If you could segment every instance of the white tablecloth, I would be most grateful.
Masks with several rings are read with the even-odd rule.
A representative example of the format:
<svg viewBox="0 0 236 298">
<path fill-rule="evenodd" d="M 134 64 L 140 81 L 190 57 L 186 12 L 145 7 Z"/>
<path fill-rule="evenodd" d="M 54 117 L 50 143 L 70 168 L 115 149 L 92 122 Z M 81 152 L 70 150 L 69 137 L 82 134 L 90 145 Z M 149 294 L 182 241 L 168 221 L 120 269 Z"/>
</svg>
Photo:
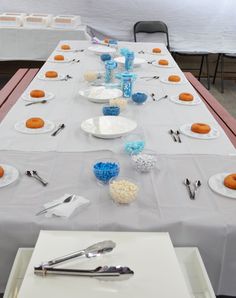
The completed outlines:
<svg viewBox="0 0 236 298">
<path fill-rule="evenodd" d="M 90 39 L 90 38 L 86 30 L 86 26 L 79 26 L 75 29 L 65 30 L 59 29 L 47 28 L 43 29 L 29 28 L 0 28 L 0 60 L 34 60 L 45 61 L 51 53 L 55 48 L 59 41 L 63 39 L 68 40 L 74 39 L 75 40 L 86 40 Z"/>
<path fill-rule="evenodd" d="M 47 70 L 53 70 L 73 76 L 73 80 L 56 82 L 41 81 L 36 77 L 27 89 L 42 89 L 55 93 L 55 98 L 48 104 L 25 107 L 25 102 L 20 98 L 0 125 L 0 140 L 1 162 L 14 165 L 20 170 L 21 175 L 17 183 L 0 190 L 0 273 L 0 289 L 3 290 L 14 254 L 19 246 L 33 246 L 37 238 L 37 234 L 40 229 L 109 230 L 169 231 L 176 246 L 198 246 L 202 255 L 216 294 L 236 295 L 236 287 L 233 279 L 236 273 L 234 257 L 235 237 L 235 201 L 214 194 L 207 186 L 207 179 L 217 172 L 234 171 L 236 162 L 235 149 L 203 103 L 197 106 L 191 107 L 175 104 L 168 99 L 157 102 L 150 100 L 143 106 L 136 106 L 130 102 L 123 116 L 136 120 L 138 124 L 137 132 L 142 132 L 146 140 L 147 148 L 155 150 L 158 154 L 158 166 L 160 170 L 147 175 L 140 175 L 133 170 L 129 158 L 123 151 L 123 139 L 111 140 L 103 140 L 92 137 L 82 132 L 80 128 L 81 121 L 90 117 L 101 115 L 103 105 L 92 103 L 78 95 L 79 90 L 88 86 L 83 79 L 83 72 L 89 70 L 104 70 L 100 57 L 86 51 L 82 53 L 67 53 L 66 56 L 82 60 L 78 63 L 46 63 L 38 75 L 42 74 Z M 121 175 L 135 178 L 140 186 L 140 195 L 138 200 L 130 206 L 116 207 L 109 198 L 108 189 L 99 187 L 96 183 L 91 170 L 91 166 L 95 159 L 106 156 L 114 157 L 121 162 Z M 57 218 L 50 219 L 33 215 L 44 203 L 68 192 L 77 193 L 87 197 L 91 202 L 89 207 L 80 211 L 68 220 Z M 221 133 L 218 139 L 206 141 L 192 139 L 181 135 L 182 143 L 174 143 L 167 131 L 171 128 L 176 129 L 185 123 L 199 121 L 208 122 L 217 127 Z M 57 137 L 53 138 L 49 134 L 33 136 L 19 133 L 14 130 L 14 123 L 33 116 L 38 116 L 58 123 L 65 123 L 66 127 Z M 157 97 L 167 94 L 171 96 L 185 91 L 195 92 L 189 83 L 177 86 L 168 85 L 155 80 L 147 82 L 139 78 L 135 85 L 135 90 L 143 90 L 148 93 L 154 92 Z M 173 68 L 165 69 L 157 68 L 147 63 L 134 71 L 140 76 L 157 75 L 162 78 L 174 73 L 183 75 L 177 65 Z M 182 181 L 186 176 L 193 180 L 200 178 L 203 184 L 196 201 L 190 201 Z M 162 44 L 121 43 L 120 47 L 127 46 L 137 52 L 141 50 L 149 51 L 155 46 L 163 47 L 165 53 L 164 57 L 175 63 Z M 41 175 L 50 181 L 49 186 L 45 188 L 24 175 L 25 169 L 37 169 Z M 86 49 L 90 43 L 79 41 L 70 41 L 71 45 L 79 49 Z M 153 55 L 140 55 L 148 60 L 153 60 Z"/>
<path fill-rule="evenodd" d="M 0 7 L 0 11 L 40 12 L 58 14 L 78 14 L 82 16 L 82 21 L 86 24 L 94 29 L 103 36 L 110 36 L 117 39 L 131 41 L 133 40 L 132 29 L 135 22 L 142 20 L 161 20 L 167 23 L 169 29 L 171 46 L 173 50 L 182 51 L 206 51 L 215 53 L 222 52 L 235 52 L 236 46 L 235 33 L 236 23 L 235 16 L 236 4 L 235 0 L 228 0 L 220 1 L 208 0 L 201 0 L 197 1 L 187 0 L 179 0 L 174 2 L 171 0 L 145 0 L 120 1 L 112 0 L 79 0 L 70 0 L 60 3 L 60 6 L 56 0 L 42 0 L 38 2 L 34 0 L 14 0 L 10 1 L 6 0 L 1 0 Z"/>
</svg>

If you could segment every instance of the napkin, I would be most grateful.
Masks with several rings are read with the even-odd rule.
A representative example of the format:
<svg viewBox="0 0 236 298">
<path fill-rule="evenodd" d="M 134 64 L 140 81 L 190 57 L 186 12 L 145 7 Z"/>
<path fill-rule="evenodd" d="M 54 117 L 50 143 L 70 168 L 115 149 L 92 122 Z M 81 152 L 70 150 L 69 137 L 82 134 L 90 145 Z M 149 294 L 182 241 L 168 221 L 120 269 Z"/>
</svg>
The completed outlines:
<svg viewBox="0 0 236 298">
<path fill-rule="evenodd" d="M 46 217 L 51 217 L 54 215 L 60 217 L 64 217 L 69 218 L 75 210 L 76 209 L 83 206 L 87 205 L 91 202 L 89 200 L 81 196 L 77 195 L 76 194 L 74 198 L 71 202 L 67 203 L 64 203 L 54 208 L 48 210 L 45 214 Z M 64 194 L 63 196 L 57 199 L 52 201 L 45 204 L 44 205 L 45 208 L 47 208 L 54 205 L 64 201 L 65 199 L 71 195 L 72 194 Z"/>
</svg>

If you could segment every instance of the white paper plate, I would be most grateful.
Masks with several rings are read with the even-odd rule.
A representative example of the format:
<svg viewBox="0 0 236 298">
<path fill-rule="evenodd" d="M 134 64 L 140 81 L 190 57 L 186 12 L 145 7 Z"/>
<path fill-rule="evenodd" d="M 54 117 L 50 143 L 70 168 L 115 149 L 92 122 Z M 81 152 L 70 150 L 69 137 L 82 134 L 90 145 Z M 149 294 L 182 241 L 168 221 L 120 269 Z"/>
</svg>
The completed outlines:
<svg viewBox="0 0 236 298">
<path fill-rule="evenodd" d="M 93 45 L 95 46 L 90 46 L 88 49 L 88 50 L 97 54 L 112 53 L 116 52 L 116 49 L 111 47 L 99 45 Z"/>
<path fill-rule="evenodd" d="M 224 180 L 227 175 L 232 174 L 230 173 L 219 173 L 209 178 L 208 183 L 211 189 L 215 192 L 223 196 L 230 198 L 236 199 L 236 190 L 231 189 L 226 187 L 224 184 Z"/>
<path fill-rule="evenodd" d="M 65 50 L 64 50 L 60 48 L 57 48 L 56 51 L 61 52 L 74 52 L 77 50 L 72 48 L 71 49 Z"/>
<path fill-rule="evenodd" d="M 169 62 L 169 64 L 167 65 L 162 65 L 158 64 L 158 61 L 156 61 L 151 64 L 154 66 L 160 68 L 173 68 L 176 66 L 174 65 Z"/>
<path fill-rule="evenodd" d="M 108 139 L 117 138 L 127 134 L 134 130 L 137 126 L 137 123 L 134 121 L 123 117 L 117 116 L 100 116 L 102 117 L 97 117 L 88 119 L 82 122 L 81 127 L 85 132 L 97 137 L 100 138 Z"/>
<path fill-rule="evenodd" d="M 44 97 L 36 98 L 30 96 L 30 92 L 26 92 L 28 93 L 24 93 L 22 96 L 22 99 L 29 102 L 36 102 L 44 100 L 48 100 L 46 101 L 53 99 L 55 95 L 53 93 L 49 92 L 45 92 L 45 96 Z"/>
<path fill-rule="evenodd" d="M 161 78 L 160 80 L 162 83 L 174 85 L 179 85 L 186 84 L 188 82 L 185 78 L 181 77 L 181 81 L 177 82 L 172 82 L 167 79 L 169 78 Z"/>
<path fill-rule="evenodd" d="M 27 134 L 41 134 L 50 132 L 55 128 L 55 124 L 52 122 L 48 120 L 44 120 L 45 123 L 44 127 L 36 129 L 32 129 L 28 128 L 25 126 L 26 120 L 22 120 L 24 121 L 20 121 L 15 124 L 14 128 L 19 132 Z"/>
<path fill-rule="evenodd" d="M 4 175 L 1 179 L 0 177 L 0 188 L 3 187 L 4 187 L 14 182 L 18 179 L 19 175 L 19 174 L 18 170 L 14 167 L 9 165 L 4 164 L 0 164 L 0 166 L 2 166 L 4 170 Z"/>
<path fill-rule="evenodd" d="M 72 59 L 70 58 L 64 57 L 64 60 L 54 60 L 53 56 L 52 58 L 50 58 L 46 61 L 49 62 L 54 63 L 58 63 L 61 64 L 59 63 L 65 64 L 63 63 L 68 63 L 72 62 Z"/>
<path fill-rule="evenodd" d="M 51 78 L 45 77 L 45 74 L 40 74 L 36 77 L 38 77 L 38 79 L 46 81 L 60 81 L 64 79 L 65 79 L 66 76 L 63 74 L 58 74 L 58 77 L 54 78 Z"/>
<path fill-rule="evenodd" d="M 138 66 L 147 62 L 145 59 L 141 58 L 134 58 L 134 66 Z M 125 64 L 125 57 L 121 56 L 119 57 L 114 58 L 114 59 L 117 63 L 124 64 Z"/>
<path fill-rule="evenodd" d="M 173 102 L 177 104 L 189 106 L 192 106 L 200 104 L 202 101 L 198 96 L 194 96 L 193 100 L 191 101 L 185 101 L 179 100 L 179 95 L 174 95 L 176 96 L 172 96 L 171 95 L 170 100 Z"/>
<path fill-rule="evenodd" d="M 88 89 L 84 90 L 80 90 L 79 93 L 82 96 L 88 99 L 89 101 L 97 103 L 105 103 L 109 102 L 110 99 L 113 99 L 121 97 L 123 93 L 122 92 L 120 89 L 113 88 L 109 89 L 110 88 L 100 87 L 92 87 Z M 101 90 L 101 88 L 105 89 L 109 91 L 111 91 L 110 94 L 107 95 L 99 98 L 98 96 L 91 97 L 89 94 L 90 94 L 91 90 Z"/>
<path fill-rule="evenodd" d="M 180 127 L 180 131 L 185 135 L 193 138 L 207 140 L 218 138 L 220 134 L 217 128 L 211 126 L 211 131 L 207 134 L 201 134 L 193 132 L 191 130 L 192 123 L 190 124 L 186 124 Z"/>
</svg>

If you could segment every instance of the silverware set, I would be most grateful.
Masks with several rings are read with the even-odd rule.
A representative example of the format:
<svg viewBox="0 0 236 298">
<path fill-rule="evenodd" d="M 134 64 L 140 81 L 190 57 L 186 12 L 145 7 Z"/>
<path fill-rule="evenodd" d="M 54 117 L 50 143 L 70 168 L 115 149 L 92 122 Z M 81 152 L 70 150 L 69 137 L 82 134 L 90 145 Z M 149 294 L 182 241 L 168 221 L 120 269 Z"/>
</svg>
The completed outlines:
<svg viewBox="0 0 236 298">
<path fill-rule="evenodd" d="M 150 60 L 152 61 L 147 61 L 148 64 L 153 64 L 153 62 L 157 61 L 155 60 Z"/>
<path fill-rule="evenodd" d="M 118 277 L 122 277 L 122 279 L 126 279 L 133 275 L 134 273 L 130 268 L 121 266 L 100 266 L 95 268 L 91 270 L 80 269 L 58 268 L 54 268 L 59 264 L 70 261 L 76 258 L 80 257 L 84 257 L 88 258 L 97 257 L 106 253 L 111 252 L 115 248 L 116 244 L 110 240 L 99 242 L 89 247 L 61 257 L 50 260 L 39 265 L 34 267 L 34 273 L 38 275 L 45 276 L 49 274 L 60 275 L 65 275 L 82 276 L 102 278 L 103 277 L 107 278 L 113 277 L 117 278 Z"/>
<path fill-rule="evenodd" d="M 145 52 L 146 51 L 142 50 L 137 53 L 139 54 L 145 54 Z"/>
<path fill-rule="evenodd" d="M 175 131 L 171 129 L 167 132 L 171 135 L 171 136 L 174 142 L 182 143 L 182 141 L 180 135 L 180 131 L 178 130 Z"/>
<path fill-rule="evenodd" d="M 56 136 L 58 134 L 65 128 L 65 124 L 60 124 L 58 128 L 50 135 L 52 136 Z"/>
<path fill-rule="evenodd" d="M 74 59 L 70 62 L 73 63 L 79 63 L 80 61 L 80 59 L 76 60 L 78 59 Z"/>
<path fill-rule="evenodd" d="M 140 79 L 146 79 L 146 81 L 155 80 L 159 79 L 159 76 L 151 76 L 153 77 L 147 76 L 149 77 L 140 77 Z"/>
<path fill-rule="evenodd" d="M 78 50 L 73 51 L 75 52 L 84 52 L 86 50 L 82 49 L 78 49 Z"/>
<path fill-rule="evenodd" d="M 60 80 L 61 81 L 69 81 L 67 80 L 74 78 L 72 76 L 68 75 L 65 76 L 65 77 Z"/>
<path fill-rule="evenodd" d="M 75 195 L 71 195 L 65 199 L 61 202 L 49 207 L 42 210 L 37 213 L 36 212 L 36 216 L 41 215 L 47 213 L 47 211 L 56 207 L 60 205 L 72 202 L 76 196 Z"/>
<path fill-rule="evenodd" d="M 189 196 L 189 197 L 191 200 L 195 200 L 196 194 L 198 190 L 202 184 L 200 180 L 196 180 L 193 184 L 193 188 L 191 188 L 191 184 L 192 184 L 190 180 L 191 179 L 186 178 L 183 182 L 187 189 Z"/>
<path fill-rule="evenodd" d="M 48 184 L 48 182 L 44 180 L 41 176 L 39 176 L 38 172 L 35 170 L 27 170 L 25 173 L 27 176 L 35 179 L 40 182 L 43 186 L 47 186 Z"/>
</svg>

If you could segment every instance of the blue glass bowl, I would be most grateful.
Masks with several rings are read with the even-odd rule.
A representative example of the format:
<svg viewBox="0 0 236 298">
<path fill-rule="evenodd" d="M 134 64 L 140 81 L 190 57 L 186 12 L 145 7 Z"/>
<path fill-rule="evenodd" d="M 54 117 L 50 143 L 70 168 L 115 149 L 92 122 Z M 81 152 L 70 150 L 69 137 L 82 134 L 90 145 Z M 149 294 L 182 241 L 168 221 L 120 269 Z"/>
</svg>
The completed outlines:
<svg viewBox="0 0 236 298">
<path fill-rule="evenodd" d="M 141 104 L 145 103 L 148 97 L 147 94 L 141 92 L 137 92 L 137 93 L 132 94 L 132 100 L 137 104 Z"/>
<path fill-rule="evenodd" d="M 117 106 L 107 106 L 103 107 L 103 113 L 106 117 L 108 115 L 111 116 L 118 116 L 120 113 L 120 108 Z"/>
<path fill-rule="evenodd" d="M 110 58 L 112 58 L 110 54 L 102 54 L 100 57 L 103 62 L 110 60 L 112 59 Z"/>
<path fill-rule="evenodd" d="M 145 141 L 143 136 L 144 135 L 136 133 L 138 134 L 132 134 L 125 137 L 124 138 L 124 149 L 126 153 L 130 155 L 137 154 L 138 154 L 144 150 L 145 146 Z"/>
<path fill-rule="evenodd" d="M 111 178 L 117 177 L 118 176 L 120 171 L 120 166 L 118 161 L 111 159 L 101 159 L 103 160 L 96 161 L 93 166 L 93 172 L 98 181 L 99 182 L 103 184 L 107 184 Z"/>
</svg>

